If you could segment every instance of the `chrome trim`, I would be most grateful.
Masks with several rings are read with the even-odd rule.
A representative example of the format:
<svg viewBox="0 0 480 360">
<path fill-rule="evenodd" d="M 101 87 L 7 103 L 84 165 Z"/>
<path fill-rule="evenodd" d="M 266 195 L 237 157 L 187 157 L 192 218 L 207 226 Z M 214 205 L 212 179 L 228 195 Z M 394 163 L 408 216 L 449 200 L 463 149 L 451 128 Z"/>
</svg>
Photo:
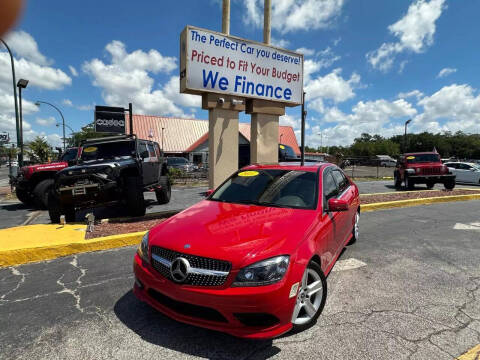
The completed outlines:
<svg viewBox="0 0 480 360">
<path fill-rule="evenodd" d="M 220 276 L 218 277 L 224 276 L 228 276 L 229 272 L 214 270 L 202 269 L 198 268 L 190 267 L 189 272 L 192 274 L 203 275 Z M 172 262 L 155 254 L 152 254 L 152 258 L 163 265 L 170 269 Z"/>
</svg>

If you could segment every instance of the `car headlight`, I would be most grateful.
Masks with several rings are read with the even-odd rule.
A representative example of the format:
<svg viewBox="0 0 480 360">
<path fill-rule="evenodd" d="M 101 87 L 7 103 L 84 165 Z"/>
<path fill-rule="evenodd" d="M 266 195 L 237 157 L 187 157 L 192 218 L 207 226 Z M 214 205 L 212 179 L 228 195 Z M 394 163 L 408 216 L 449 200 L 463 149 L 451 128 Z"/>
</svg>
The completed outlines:
<svg viewBox="0 0 480 360">
<path fill-rule="evenodd" d="M 289 256 L 284 255 L 271 258 L 252 264 L 240 270 L 232 286 L 259 286 L 272 284 L 281 280 L 287 271 L 289 263 Z"/>
<path fill-rule="evenodd" d="M 138 247 L 137 252 L 140 257 L 145 261 L 148 263 L 149 262 L 148 255 L 149 234 L 148 230 L 144 235 L 141 242 Z"/>
</svg>

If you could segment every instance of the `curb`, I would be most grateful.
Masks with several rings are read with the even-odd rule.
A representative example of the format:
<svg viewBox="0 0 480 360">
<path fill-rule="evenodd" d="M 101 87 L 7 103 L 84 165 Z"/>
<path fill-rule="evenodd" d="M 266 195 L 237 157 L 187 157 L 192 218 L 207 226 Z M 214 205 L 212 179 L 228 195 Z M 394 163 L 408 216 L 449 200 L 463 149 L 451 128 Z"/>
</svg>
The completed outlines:
<svg viewBox="0 0 480 360">
<path fill-rule="evenodd" d="M 423 192 L 428 192 L 443 191 L 443 189 L 428 189 L 422 190 L 424 189 L 421 189 L 417 190 L 400 190 L 389 192 L 372 193 L 368 193 L 360 194 L 360 196 L 370 196 L 379 195 L 398 194 L 414 193 Z M 458 188 L 454 190 L 466 190 L 480 193 L 480 188 Z M 451 195 L 454 196 L 456 195 Z"/>
<path fill-rule="evenodd" d="M 480 355 L 480 344 L 478 345 L 477 345 L 468 351 L 457 358 L 456 360 L 472 360 L 479 359 Z"/>
<path fill-rule="evenodd" d="M 411 207 L 415 206 L 432 204 L 436 203 L 453 202 L 457 201 L 474 200 L 480 200 L 480 194 L 473 194 L 469 195 L 461 195 L 438 197 L 428 198 L 412 199 L 396 201 L 384 202 L 368 204 L 361 205 L 361 212 L 367 212 L 388 209 L 407 207 Z"/>
<path fill-rule="evenodd" d="M 71 243 L 45 247 L 36 247 L 6 251 L 0 252 L 0 267 L 13 266 L 28 263 L 54 259 L 56 258 L 84 252 L 97 251 L 134 245 L 139 244 L 146 231 L 132 233 L 115 235 L 79 241 Z"/>
</svg>

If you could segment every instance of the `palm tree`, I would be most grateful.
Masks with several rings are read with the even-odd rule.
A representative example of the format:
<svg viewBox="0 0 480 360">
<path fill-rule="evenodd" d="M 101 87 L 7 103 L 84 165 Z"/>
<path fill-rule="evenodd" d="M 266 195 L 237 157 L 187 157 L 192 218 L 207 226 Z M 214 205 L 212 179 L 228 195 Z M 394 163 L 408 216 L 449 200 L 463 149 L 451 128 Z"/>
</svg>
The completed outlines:
<svg viewBox="0 0 480 360">
<path fill-rule="evenodd" d="M 30 142 L 26 145 L 27 149 L 27 153 L 32 161 L 36 163 L 44 163 L 49 162 L 53 155 L 52 148 L 44 138 L 38 135 L 34 140 Z"/>
</svg>

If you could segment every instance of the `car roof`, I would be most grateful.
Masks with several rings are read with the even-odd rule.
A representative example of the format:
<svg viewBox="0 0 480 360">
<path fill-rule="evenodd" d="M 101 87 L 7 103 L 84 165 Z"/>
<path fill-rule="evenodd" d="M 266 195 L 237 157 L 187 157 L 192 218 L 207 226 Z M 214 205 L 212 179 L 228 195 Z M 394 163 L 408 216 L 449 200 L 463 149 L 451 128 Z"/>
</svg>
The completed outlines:
<svg viewBox="0 0 480 360">
<path fill-rule="evenodd" d="M 279 162 L 281 163 L 269 164 L 254 164 L 243 167 L 242 169 L 246 170 L 261 169 L 271 169 L 294 170 L 309 171 L 316 172 L 320 168 L 326 167 L 330 165 L 334 165 L 334 164 L 323 162 L 307 162 L 302 166 L 300 162 Z"/>
<path fill-rule="evenodd" d="M 404 156 L 415 155 L 419 155 L 430 154 L 439 155 L 438 153 L 434 152 L 413 152 L 411 153 L 407 153 L 403 154 Z"/>
</svg>

